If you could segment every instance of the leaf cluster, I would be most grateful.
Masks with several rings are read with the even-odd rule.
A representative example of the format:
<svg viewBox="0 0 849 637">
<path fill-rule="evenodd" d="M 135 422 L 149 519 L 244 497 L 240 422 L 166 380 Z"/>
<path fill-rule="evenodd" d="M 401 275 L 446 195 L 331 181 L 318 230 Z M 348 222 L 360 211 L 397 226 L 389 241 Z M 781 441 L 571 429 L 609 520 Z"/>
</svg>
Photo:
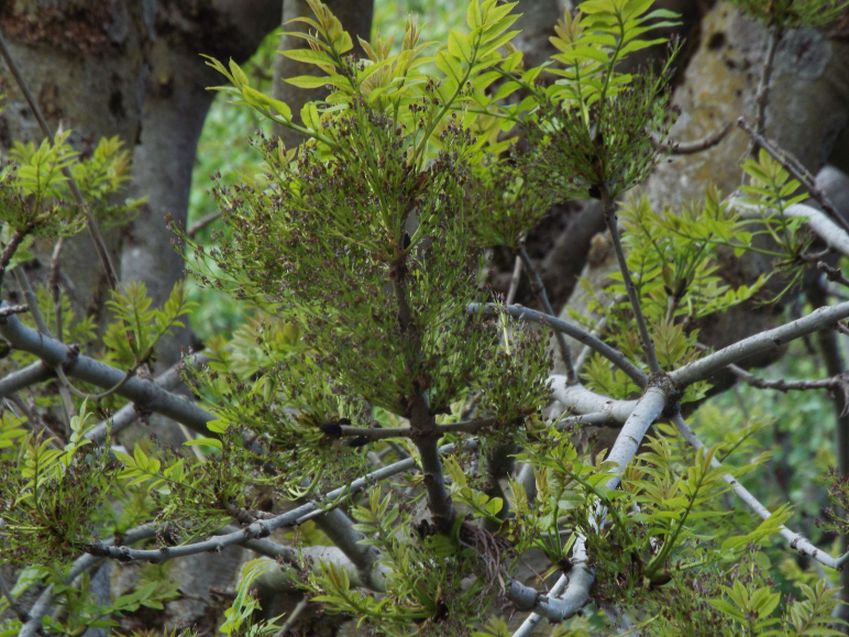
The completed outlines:
<svg viewBox="0 0 849 637">
<path fill-rule="evenodd" d="M 196 308 L 196 304 L 186 298 L 184 287 L 181 281 L 175 284 L 169 296 L 160 308 L 151 308 L 152 301 L 143 282 L 133 281 L 128 284 L 124 290 L 113 290 L 106 305 L 112 314 L 112 318 L 102 339 L 107 351 L 105 358 L 112 363 L 127 370 L 136 370 L 142 365 L 153 361 L 155 347 L 160 340 L 174 329 L 185 326 L 184 317 Z"/>
<path fill-rule="evenodd" d="M 663 38 L 648 38 L 644 35 L 654 28 L 675 25 L 676 14 L 663 9 L 650 10 L 652 2 L 645 0 L 595 0 L 582 3 L 574 16 L 567 10 L 555 29 L 556 35 L 549 40 L 559 52 L 552 56 L 553 65 L 545 69 L 557 79 L 539 94 L 537 110 L 532 114 L 531 136 L 544 153 L 544 163 L 560 177 L 556 185 L 559 197 L 607 197 L 612 200 L 645 178 L 656 161 L 657 151 L 652 136 L 662 136 L 668 124 L 667 101 L 668 64 L 657 75 L 647 71 L 636 74 L 621 72 L 618 67 L 624 58 L 637 51 L 663 42 Z"/>
<path fill-rule="evenodd" d="M 292 79 L 299 86 L 329 85 L 332 90 L 324 101 L 308 103 L 301 112 L 302 125 L 294 124 L 282 106 L 266 104 L 252 93 L 235 66 L 209 62 L 234 84 L 222 89 L 257 108 L 277 108 L 275 119 L 308 135 L 308 141 L 293 151 L 274 143 L 263 144 L 267 168 L 264 178 L 222 194 L 222 206 L 235 240 L 210 251 L 211 256 L 242 290 L 269 308 L 272 304 L 286 321 L 298 324 L 304 349 L 334 391 L 364 398 L 372 405 L 406 416 L 414 393 L 425 389 L 432 414 L 443 412 L 463 392 L 496 367 L 491 362 L 499 346 L 497 332 L 478 317 L 467 317 L 466 305 L 480 295 L 476 280 L 482 257 L 477 236 L 487 219 L 479 195 L 493 192 L 474 166 L 484 138 L 473 124 L 481 120 L 470 109 L 500 75 L 493 67 L 510 63 L 499 50 L 514 34 L 507 29 L 516 19 L 510 3 L 501 5 L 489 0 L 470 4 L 467 32 L 453 31 L 447 43 L 430 60 L 444 77 L 430 78 L 421 70 L 423 51 L 414 26 L 408 26 L 400 51 L 393 53 L 386 42 L 362 43 L 368 58 L 357 60 L 349 54 L 354 45 L 323 5 L 313 2 L 314 18 L 301 18 L 313 31 L 299 35 L 309 46 L 285 54 L 312 65 L 325 74 Z M 542 376 L 542 366 L 535 364 L 525 368 Z M 273 246 L 266 239 L 269 235 L 278 238 Z M 527 408 L 516 403 L 513 412 Z"/>
<path fill-rule="evenodd" d="M 68 174 L 73 175 L 89 203 L 101 219 L 125 219 L 126 212 L 138 206 L 140 202 L 134 201 L 119 205 L 112 201 L 113 195 L 119 191 L 129 177 L 129 155 L 117 138 L 101 138 L 90 157 L 84 158 L 69 144 L 70 130 L 56 134 L 53 144 L 46 139 L 39 144 L 15 142 L 0 170 L 1 220 L 4 226 L 27 235 L 46 236 L 71 236 L 84 228 L 85 214 L 72 200 Z"/>
<path fill-rule="evenodd" d="M 113 521 L 110 502 L 121 494 L 113 481 L 114 464 L 106 450 L 94 446 L 83 434 L 92 426 L 92 416 L 84 404 L 79 414 L 70 419 L 71 437 L 64 445 L 52 437 L 33 434 L 21 427 L 21 420 L 6 411 L 0 421 L 0 465 L 6 478 L 0 485 L 0 515 L 4 523 L 0 526 L 0 555 L 6 564 L 47 565 L 55 568 L 78 555 L 83 545 Z"/>
<path fill-rule="evenodd" d="M 384 594 L 378 595 L 353 587 L 345 570 L 326 562 L 311 576 L 308 586 L 314 593 L 312 600 L 323 603 L 331 612 L 347 612 L 358 618 L 358 626 L 369 625 L 387 635 L 466 635 L 476 623 L 482 620 L 499 591 L 500 550 L 494 538 L 484 535 L 480 528 L 459 522 L 451 536 L 430 534 L 424 522 L 411 534 L 399 534 L 396 529 L 410 517 L 392 496 L 376 489 L 369 493 L 368 501 L 352 510 L 356 523 L 356 528 L 364 534 L 366 543 L 379 547 L 381 558 L 380 563 L 387 575 Z M 484 545 L 490 548 L 483 552 Z"/>
</svg>

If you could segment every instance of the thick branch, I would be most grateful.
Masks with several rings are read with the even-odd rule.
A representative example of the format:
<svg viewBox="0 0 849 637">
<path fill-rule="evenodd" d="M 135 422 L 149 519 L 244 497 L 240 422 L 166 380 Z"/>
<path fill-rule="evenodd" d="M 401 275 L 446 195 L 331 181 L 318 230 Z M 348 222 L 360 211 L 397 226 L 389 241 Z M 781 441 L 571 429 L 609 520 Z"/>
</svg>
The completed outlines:
<svg viewBox="0 0 849 637">
<path fill-rule="evenodd" d="M 566 408 L 578 414 L 590 414 L 594 413 L 605 414 L 609 421 L 624 423 L 633 411 L 637 404 L 637 400 L 616 400 L 591 391 L 581 385 L 568 385 L 564 376 L 560 375 L 551 375 L 549 379 L 553 397 Z"/>
<path fill-rule="evenodd" d="M 59 366 L 70 376 L 106 389 L 115 387 L 126 377 L 125 372 L 78 353 L 75 349 L 26 327 L 13 315 L 0 321 L 0 332 L 14 348 L 29 352 L 39 357 L 44 363 L 52 368 Z M 204 435 L 212 435 L 205 424 L 213 419 L 213 415 L 187 399 L 164 390 L 152 381 L 134 376 L 126 380 L 116 392 L 147 410 L 154 411 L 183 424 Z"/>
<path fill-rule="evenodd" d="M 137 550 L 127 546 L 114 546 L 98 542 L 91 543 L 86 549 L 91 553 L 121 560 L 161 561 L 209 551 L 218 551 L 235 544 L 243 544 L 249 540 L 265 538 L 278 528 L 300 524 L 324 512 L 322 507 L 337 506 L 347 499 L 371 485 L 400 473 L 417 468 L 417 462 L 412 458 L 407 458 L 377 470 L 329 492 L 319 502 L 308 502 L 286 512 L 264 520 L 258 520 L 242 529 L 221 535 L 216 535 L 201 541 L 174 547 L 166 547 L 159 549 Z M 452 443 L 439 448 L 439 453 L 451 453 L 457 446 Z M 462 448 L 471 449 L 477 447 L 477 441 L 470 440 L 463 444 Z"/>
<path fill-rule="evenodd" d="M 587 426 L 612 426 L 617 428 L 621 427 L 621 423 L 612 420 L 609 414 L 605 412 L 596 412 L 577 415 L 569 416 L 556 422 L 556 428 L 561 431 L 572 427 Z"/>
<path fill-rule="evenodd" d="M 562 574 L 546 596 L 514 580 L 510 585 L 508 596 L 520 610 L 536 609 L 513 634 L 513 637 L 526 637 L 531 634 L 543 616 L 553 621 L 561 621 L 577 613 L 587 602 L 594 579 L 593 570 L 589 567 L 584 538 L 579 535 L 574 545 L 571 559 L 572 565 L 568 574 Z"/>
<path fill-rule="evenodd" d="M 16 370 L 0 380 L 0 399 L 5 398 L 18 391 L 25 388 L 47 380 L 53 376 L 52 370 L 45 365 L 43 361 L 39 360 L 23 368 Z"/>
<path fill-rule="evenodd" d="M 87 432 L 85 437 L 99 444 L 104 441 L 109 428 L 113 436 L 126 428 L 134 422 L 144 413 L 137 403 L 130 402 L 122 407 L 106 420 L 101 422 Z M 177 387 L 182 381 L 182 372 L 186 365 L 202 365 L 210 359 L 202 353 L 196 353 L 185 359 L 182 359 L 154 379 L 154 383 L 161 388 L 169 391 Z"/>
<path fill-rule="evenodd" d="M 421 461 L 421 467 L 428 496 L 428 504 L 437 528 L 441 533 L 448 533 L 451 529 L 456 513 L 452 500 L 446 487 L 437 444 L 438 438 L 434 435 L 413 438 L 419 452 Z"/>
<path fill-rule="evenodd" d="M 669 378 L 679 387 L 684 387 L 699 380 L 704 380 L 731 364 L 739 362 L 749 357 L 781 346 L 793 340 L 822 329 L 828 329 L 838 321 L 849 317 L 849 301 L 832 306 L 819 308 L 805 316 L 778 327 L 760 333 L 739 341 L 701 359 L 686 365 L 670 373 Z"/>
<path fill-rule="evenodd" d="M 623 472 L 635 455 L 645 435 L 650 427 L 660 416 L 666 407 L 669 397 L 664 390 L 656 386 L 650 386 L 645 393 L 638 401 L 619 433 L 605 460 L 617 464 L 616 473 L 606 484 L 607 488 L 614 489 L 618 486 Z"/>
<path fill-rule="evenodd" d="M 319 527 L 333 542 L 356 568 L 363 584 L 376 591 L 383 591 L 385 586 L 384 578 L 378 566 L 378 554 L 375 548 L 363 543 L 364 538 L 363 534 L 355 529 L 353 522 L 344 511 L 339 508 L 334 508 L 313 519 Z"/>
<path fill-rule="evenodd" d="M 453 524 L 456 512 L 450 495 L 446 487 L 437 445 L 439 437 L 434 416 L 430 410 L 425 387 L 420 386 L 418 378 L 418 368 L 421 355 L 421 338 L 409 304 L 408 293 L 404 280 L 405 265 L 402 258 L 398 266 L 398 273 L 392 281 L 398 307 L 398 319 L 400 331 L 407 342 L 406 367 L 411 379 L 412 390 L 409 407 L 408 419 L 414 434 L 411 438 L 419 451 L 429 507 L 438 530 L 443 533 L 449 532 Z"/>
<path fill-rule="evenodd" d="M 553 621 L 561 621 L 577 613 L 587 601 L 594 578 L 592 571 L 587 565 L 584 536 L 578 536 L 573 553 L 573 562 L 578 562 L 580 567 L 572 576 L 566 595 L 559 599 L 539 594 L 536 590 L 513 581 L 507 595 L 521 610 L 530 610 Z M 651 385 L 637 402 L 618 435 L 605 460 L 616 464 L 615 474 L 605 484 L 610 489 L 617 488 L 626 467 L 631 462 L 648 430 L 665 409 L 669 397 L 662 387 Z M 594 529 L 600 528 L 607 509 L 598 502 L 590 523 Z M 538 619 L 524 630 L 513 635 L 527 635 Z M 525 623 L 533 621 L 531 615 Z"/>
</svg>

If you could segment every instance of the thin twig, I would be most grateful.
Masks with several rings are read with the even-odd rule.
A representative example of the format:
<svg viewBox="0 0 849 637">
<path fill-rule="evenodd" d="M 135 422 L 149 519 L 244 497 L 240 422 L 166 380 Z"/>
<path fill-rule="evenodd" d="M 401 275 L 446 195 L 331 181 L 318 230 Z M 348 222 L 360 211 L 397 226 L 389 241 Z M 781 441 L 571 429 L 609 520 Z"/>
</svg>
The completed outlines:
<svg viewBox="0 0 849 637">
<path fill-rule="evenodd" d="M 40 417 L 34 410 L 34 404 L 32 409 L 21 397 L 16 394 L 12 394 L 5 399 L 14 405 L 21 413 L 25 415 L 30 424 L 34 427 L 37 422 L 49 435 L 51 439 L 50 445 L 58 449 L 63 448 L 67 441 L 67 437 L 60 434 L 52 429 L 45 419 Z"/>
<path fill-rule="evenodd" d="M 33 319 L 39 331 L 46 336 L 52 336 L 40 311 L 35 294 L 26 272 L 21 268 L 15 268 L 13 273 L 18 284 L 28 302 Z M 54 366 L 54 371 L 59 379 L 59 392 L 66 418 L 64 423 L 66 436 L 71 435 L 70 422 L 76 411 L 71 395 L 71 384 L 65 376 L 60 365 Z M 6 307 L 2 306 L 0 310 Z"/>
<path fill-rule="evenodd" d="M 685 155 L 694 154 L 708 150 L 719 144 L 727 135 L 733 127 L 732 123 L 728 123 L 721 128 L 711 133 L 700 139 L 687 142 L 681 141 L 654 141 L 655 146 L 660 150 L 675 155 Z"/>
<path fill-rule="evenodd" d="M 601 201 L 606 221 L 613 243 L 619 267 L 637 325 L 640 338 L 650 371 L 654 374 L 661 373 L 654 346 L 649 333 L 646 321 L 643 314 L 639 297 L 628 267 L 626 257 L 621 242 L 615 208 L 615 204 L 605 187 L 601 189 Z"/>
<path fill-rule="evenodd" d="M 7 268 L 19 246 L 30 231 L 30 227 L 28 226 L 24 228 L 16 230 L 9 242 L 5 247 L 0 255 L 0 286 L 2 286 L 4 276 Z"/>
<path fill-rule="evenodd" d="M 552 316 L 557 316 L 551 304 L 545 287 L 538 269 L 535 267 L 526 250 L 524 239 L 521 239 L 518 245 L 518 254 L 522 261 L 524 268 L 528 275 L 531 285 L 532 291 L 542 305 L 545 312 Z M 556 331 L 555 336 L 563 363 L 566 369 L 566 375 L 568 383 L 573 384 L 577 382 L 575 372 L 572 361 L 571 351 L 567 342 L 561 332 Z"/>
<path fill-rule="evenodd" d="M 414 430 L 409 427 L 381 428 L 371 428 L 346 425 L 329 424 L 322 426 L 322 431 L 327 435 L 334 437 L 340 436 L 362 438 L 360 439 L 371 441 L 381 440 L 389 438 L 410 437 L 414 434 Z"/>
<path fill-rule="evenodd" d="M 285 527 L 298 525 L 323 513 L 327 507 L 337 506 L 365 488 L 385 479 L 406 471 L 414 469 L 418 466 L 414 459 L 408 458 L 374 471 L 329 492 L 316 501 L 306 503 L 266 520 L 259 520 L 240 530 L 222 535 L 216 535 L 201 541 L 177 546 L 146 550 L 137 550 L 127 546 L 119 546 L 105 545 L 100 542 L 92 542 L 85 549 L 93 554 L 119 559 L 161 561 L 208 551 L 218 551 L 235 544 L 242 544 L 247 540 L 267 537 L 274 530 Z M 442 446 L 437 450 L 441 454 L 449 453 L 459 446 L 451 443 Z M 476 440 L 468 440 L 461 447 L 467 449 L 475 449 L 478 444 Z"/>
<path fill-rule="evenodd" d="M 783 392 L 798 390 L 825 389 L 833 389 L 840 386 L 842 380 L 838 377 L 834 377 L 825 379 L 809 380 L 788 380 L 780 379 L 774 380 L 762 379 L 750 373 L 737 365 L 732 364 L 727 367 L 731 371 L 742 381 L 754 387 L 765 389 L 771 389 Z"/>
<path fill-rule="evenodd" d="M 522 261 L 521 257 L 517 255 L 515 259 L 509 287 L 505 302 L 506 306 L 512 304 L 515 300 L 521 278 L 522 268 Z"/>
<path fill-rule="evenodd" d="M 826 551 L 818 548 L 803 536 L 782 525 L 779 531 L 780 535 L 788 541 L 790 547 L 806 555 L 831 568 L 838 569 L 849 559 L 849 552 L 835 558 Z M 764 505 L 730 474 L 725 474 L 722 479 L 730 485 L 735 494 L 754 512 L 764 521 L 772 515 Z M 683 437 L 692 446 L 697 449 L 703 449 L 704 445 L 692 429 L 687 424 L 679 413 L 673 416 L 672 420 Z M 714 457 L 711 462 L 712 468 L 721 468 L 721 463 Z"/>
<path fill-rule="evenodd" d="M 830 265 L 827 263 L 819 260 L 816 265 L 818 271 L 822 272 L 828 280 L 844 286 L 849 287 L 849 280 L 845 277 L 840 269 Z"/>
<path fill-rule="evenodd" d="M 486 315 L 496 315 L 500 312 L 504 312 L 517 319 L 542 323 L 547 325 L 553 329 L 564 333 L 596 351 L 625 372 L 638 386 L 643 387 L 647 384 L 647 376 L 638 368 L 623 354 L 583 328 L 558 318 L 520 305 L 502 306 L 495 304 L 483 304 L 473 303 L 468 306 L 469 313 L 481 312 Z"/>
<path fill-rule="evenodd" d="M 87 225 L 96 251 L 105 271 L 110 287 L 115 288 L 118 280 L 117 273 L 110 256 L 105 241 L 70 169 L 66 166 L 62 171 L 67 180 L 73 197 L 87 219 Z M 39 106 L 29 88 L 8 47 L 4 37 L 0 34 L 0 54 L 4 59 L 19 88 L 24 96 L 44 135 L 53 144 L 55 140 L 53 132 L 43 115 Z"/>
<path fill-rule="evenodd" d="M 593 327 L 589 334 L 598 338 L 606 328 L 610 312 L 613 307 L 622 301 L 627 299 L 627 295 L 623 295 L 612 300 L 607 307 L 606 310 Z M 580 373 L 588 357 L 593 350 L 589 345 L 584 345 L 575 362 L 576 374 L 580 376 Z"/>
<path fill-rule="evenodd" d="M 477 419 L 441 424 L 436 427 L 441 434 L 460 433 L 477 433 L 485 429 L 489 429 L 500 424 L 505 424 L 494 418 L 483 418 Z"/>
<path fill-rule="evenodd" d="M 200 218 L 189 226 L 186 231 L 186 235 L 190 238 L 194 238 L 196 234 L 197 234 L 205 228 L 217 220 L 223 215 L 222 211 L 219 211 L 210 213 Z"/>
<path fill-rule="evenodd" d="M 790 152 L 779 147 L 776 143 L 766 136 L 757 132 L 742 117 L 737 120 L 737 125 L 742 129 L 760 146 L 765 150 L 794 178 L 799 181 L 812 198 L 818 202 L 829 216 L 849 233 L 849 223 L 838 211 L 824 192 L 816 187 L 815 180 L 800 161 Z"/>
<path fill-rule="evenodd" d="M 766 116 L 771 78 L 776 53 L 784 31 L 779 24 L 771 24 L 768 29 L 766 52 L 764 63 L 755 99 L 756 113 L 755 131 L 762 136 L 766 130 Z M 755 140 L 750 154 L 756 154 L 760 145 Z"/>
<path fill-rule="evenodd" d="M 12 592 L 8 585 L 3 572 L 0 568 L 0 589 L 3 595 L 6 599 L 10 609 L 12 610 L 21 622 L 26 622 L 29 618 L 27 612 L 21 607 L 16 599 L 12 596 Z"/>
<path fill-rule="evenodd" d="M 60 258 L 64 243 L 64 237 L 60 237 L 56 242 L 51 257 L 51 265 L 49 283 L 53 298 L 54 306 L 55 334 L 56 338 L 61 341 L 64 337 L 62 306 L 60 294 L 60 276 L 61 272 L 60 263 Z"/>
<path fill-rule="evenodd" d="M 289 614 L 284 623 L 274 637 L 283 637 L 289 633 L 293 628 L 298 619 L 307 607 L 308 603 L 306 599 L 304 598 L 300 600 Z"/>
</svg>

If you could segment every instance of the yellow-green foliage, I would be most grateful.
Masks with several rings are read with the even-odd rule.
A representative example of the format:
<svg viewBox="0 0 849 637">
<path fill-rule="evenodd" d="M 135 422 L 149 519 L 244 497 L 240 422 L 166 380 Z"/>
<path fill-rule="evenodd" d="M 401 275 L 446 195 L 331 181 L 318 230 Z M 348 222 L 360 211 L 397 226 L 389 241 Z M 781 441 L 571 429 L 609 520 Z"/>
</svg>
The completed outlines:
<svg viewBox="0 0 849 637">
<path fill-rule="evenodd" d="M 170 544 L 208 535 L 230 521 L 349 482 L 379 458 L 384 462 L 420 452 L 415 440 L 373 441 L 340 437 L 341 428 L 403 428 L 423 402 L 434 428 L 472 416 L 484 420 L 475 452 L 455 446 L 442 471 L 459 515 L 443 533 L 422 519 L 423 497 L 434 473 L 394 479 L 350 503 L 355 529 L 377 553 L 387 589 L 379 593 L 355 586 L 347 570 L 331 563 L 314 565 L 302 586 L 330 612 L 350 613 L 362 626 L 391 635 L 508 635 L 503 618 L 492 617 L 524 551 L 540 550 L 551 563 L 547 576 L 566 569 L 579 535 L 585 542 L 595 575 L 592 606 L 555 634 L 605 634 L 615 628 L 600 608 L 615 607 L 646 635 L 832 634 L 835 597 L 825 586 L 787 567 L 779 585 L 768 580 L 768 544 L 792 512 L 780 507 L 762 524 L 726 508 L 727 470 L 738 478 L 763 458 L 751 459 L 751 422 L 724 437 L 721 423 L 706 428 L 722 442 L 694 452 L 669 425 L 658 424 L 626 471 L 577 450 L 571 433 L 545 423 L 542 410 L 550 400 L 546 337 L 499 312 L 493 320 L 469 312 L 469 304 L 488 299 L 479 279 L 486 246 L 516 246 L 555 201 L 577 195 L 612 201 L 643 179 L 657 162 L 657 141 L 669 123 L 667 72 L 625 74 L 620 63 L 635 52 L 661 43 L 651 29 L 674 24 L 676 17 L 644 0 L 588 0 L 558 23 L 552 41 L 557 51 L 547 64 L 527 70 L 514 47 L 516 3 L 470 0 L 463 28 L 452 28 L 441 43 L 422 43 L 417 26 L 409 21 L 397 46 L 376 37 L 354 56 L 354 42 L 324 3 L 308 0 L 314 16 L 297 18 L 304 47 L 283 53 L 313 70 L 286 81 L 318 92 L 300 111 L 258 89 L 239 64 L 206 59 L 230 83 L 217 90 L 305 138 L 296 149 L 260 136 L 261 172 L 215 190 L 230 235 L 199 255 L 211 261 L 207 277 L 245 301 L 252 316 L 230 339 L 209 339 L 209 364 L 184 374 L 212 418 L 208 432 L 174 452 L 141 440 L 131 449 L 95 445 L 85 436 L 97 419 L 86 402 L 70 420 L 68 434 L 26 431 L 23 418 L 4 412 L 0 424 L 0 554 L 5 563 L 32 565 L 17 593 L 40 582 L 62 586 L 69 562 L 90 542 L 152 519 L 162 525 L 154 544 Z M 714 191 L 681 211 L 655 207 L 637 196 L 620 206 L 627 260 L 661 365 L 671 369 L 699 356 L 698 322 L 758 297 L 767 279 L 732 285 L 719 274 L 722 258 L 756 251 L 783 267 L 797 266 L 806 244 L 800 221 L 783 214 L 802 197 L 797 182 L 763 153 L 742 166 L 750 177 L 735 208 Z M 126 154 L 110 139 L 82 162 L 60 134 L 55 144 L 17 145 L 0 175 L 4 247 L 18 234 L 64 236 L 82 229 L 85 215 L 68 203 L 67 167 L 102 217 L 127 174 Z M 156 344 L 194 308 L 178 285 L 162 308 L 154 308 L 143 286 L 130 284 L 107 301 L 113 318 L 104 333 L 105 359 L 131 374 L 151 361 Z M 158 571 L 101 611 L 74 588 L 58 588 L 69 612 L 46 621 L 45 628 L 68 635 L 84 626 L 112 625 L 106 616 L 160 605 L 178 593 Z M 635 361 L 643 358 L 620 276 L 613 276 L 588 309 L 606 318 L 605 339 Z M 253 587 L 270 562 L 248 563 L 220 629 L 226 634 L 274 634 L 276 621 L 256 622 Z M 586 384 L 615 398 L 638 393 L 632 380 L 595 355 L 582 370 Z M 532 464 L 536 500 L 516 478 L 505 484 L 486 473 L 487 454 L 509 456 L 521 449 L 517 459 Z M 68 301 L 40 293 L 39 304 L 48 315 L 69 314 Z M 67 336 L 91 339 L 95 325 L 81 320 Z M 689 386 L 681 402 L 703 398 L 707 385 Z M 716 469 L 711 461 L 732 455 L 731 469 Z M 722 415 L 707 408 L 699 424 Z M 46 394 L 38 400 L 55 407 L 58 397 Z M 304 538 L 325 542 L 325 536 L 311 530 Z M 771 211 L 755 222 L 743 213 Z M 26 256 L 25 243 L 9 265 Z"/>
</svg>

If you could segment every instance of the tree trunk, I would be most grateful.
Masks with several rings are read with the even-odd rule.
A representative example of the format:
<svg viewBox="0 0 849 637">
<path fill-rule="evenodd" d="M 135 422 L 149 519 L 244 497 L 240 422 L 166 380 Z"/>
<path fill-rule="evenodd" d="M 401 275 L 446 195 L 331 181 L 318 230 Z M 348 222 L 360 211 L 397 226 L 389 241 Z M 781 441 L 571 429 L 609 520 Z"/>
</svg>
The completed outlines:
<svg viewBox="0 0 849 637">
<path fill-rule="evenodd" d="M 279 0 L 244 3 L 233 0 L 110 1 L 78 0 L 19 0 L 0 4 L 0 26 L 14 56 L 51 127 L 72 128 L 72 145 L 83 154 L 90 151 L 102 136 L 118 135 L 133 154 L 132 182 L 128 190 L 135 196 L 147 196 L 147 205 L 127 229 L 110 231 L 107 240 L 114 251 L 116 264 L 120 263 L 122 280 L 144 280 L 156 304 L 161 303 L 184 273 L 181 255 L 171 246 L 171 234 L 164 219 L 169 214 L 180 227 L 185 225 L 189 190 L 197 141 L 213 95 L 204 88 L 221 81 L 203 62 L 198 53 L 243 61 L 279 22 Z M 241 554 L 233 552 L 226 561 L 220 556 L 202 556 L 183 562 L 173 572 L 183 591 L 194 598 L 167 606 L 169 621 L 194 622 L 208 612 L 210 587 L 226 587 L 232 579 Z M 100 314 L 107 289 L 89 238 L 83 234 L 65 243 L 61 267 L 74 286 L 73 297 L 78 310 Z M 0 71 L 0 88 L 8 99 L 0 116 L 0 146 L 7 149 L 13 140 L 41 140 L 44 136 L 5 66 Z M 187 332 L 159 348 L 160 366 L 167 366 L 180 354 L 178 344 L 187 340 Z M 40 252 L 42 264 L 48 264 L 51 246 L 45 244 Z"/>
</svg>

